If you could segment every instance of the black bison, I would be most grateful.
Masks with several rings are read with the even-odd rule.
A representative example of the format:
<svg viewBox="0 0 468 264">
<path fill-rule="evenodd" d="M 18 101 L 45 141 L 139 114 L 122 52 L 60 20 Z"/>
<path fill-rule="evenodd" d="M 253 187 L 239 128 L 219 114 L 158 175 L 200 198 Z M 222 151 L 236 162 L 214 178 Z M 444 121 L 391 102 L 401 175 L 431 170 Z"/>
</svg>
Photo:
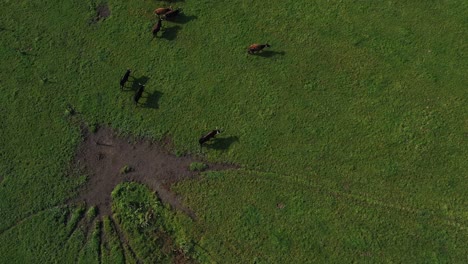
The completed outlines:
<svg viewBox="0 0 468 264">
<path fill-rule="evenodd" d="M 125 85 L 125 84 L 128 80 L 130 76 L 131 72 L 131 71 L 132 70 L 128 69 L 127 70 L 122 78 L 121 77 L 120 84 L 120 88 L 123 89 Z"/>
<path fill-rule="evenodd" d="M 269 47 L 271 46 L 268 44 L 253 44 L 249 46 L 248 51 L 249 54 L 254 54 L 254 53 L 262 51 L 264 48 Z"/>
<path fill-rule="evenodd" d="M 222 132 L 218 129 L 214 129 L 216 130 L 213 130 L 207 134 L 201 137 L 199 140 L 200 147 L 202 147 L 203 144 L 216 136 L 216 135 L 221 133 Z"/>
<path fill-rule="evenodd" d="M 138 89 L 135 94 L 133 100 L 135 104 L 136 105 L 137 105 L 140 99 L 141 98 L 144 91 L 145 85 L 144 85 L 140 83 L 137 85 L 139 85 Z"/>
</svg>

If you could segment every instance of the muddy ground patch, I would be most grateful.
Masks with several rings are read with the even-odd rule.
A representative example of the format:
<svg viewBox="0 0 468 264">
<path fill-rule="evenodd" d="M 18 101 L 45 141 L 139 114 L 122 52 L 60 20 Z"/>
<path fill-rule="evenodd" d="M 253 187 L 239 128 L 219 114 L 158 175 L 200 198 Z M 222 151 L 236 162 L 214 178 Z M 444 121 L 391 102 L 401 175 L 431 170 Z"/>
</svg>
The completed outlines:
<svg viewBox="0 0 468 264">
<path fill-rule="evenodd" d="M 161 201 L 168 204 L 173 208 L 184 212 L 191 217 L 195 219 L 195 213 L 187 207 L 182 204 L 178 196 L 171 191 L 171 185 L 179 181 L 196 177 L 199 173 L 188 170 L 191 162 L 203 162 L 201 158 L 188 155 L 179 157 L 170 152 L 170 140 L 165 140 L 161 142 L 135 138 L 118 136 L 111 128 L 101 127 L 93 134 L 86 129 L 82 129 L 83 140 L 76 153 L 73 166 L 85 172 L 89 178 L 86 184 L 79 192 L 78 196 L 70 201 L 73 203 L 84 202 L 89 206 L 96 206 L 98 210 L 98 216 L 107 215 L 112 215 L 111 206 L 111 193 L 117 184 L 127 181 L 139 182 L 148 186 L 155 191 Z M 207 170 L 220 170 L 233 169 L 237 166 L 223 164 L 211 164 L 206 162 L 208 166 Z M 125 167 L 129 168 L 126 173 L 122 172 Z"/>
</svg>

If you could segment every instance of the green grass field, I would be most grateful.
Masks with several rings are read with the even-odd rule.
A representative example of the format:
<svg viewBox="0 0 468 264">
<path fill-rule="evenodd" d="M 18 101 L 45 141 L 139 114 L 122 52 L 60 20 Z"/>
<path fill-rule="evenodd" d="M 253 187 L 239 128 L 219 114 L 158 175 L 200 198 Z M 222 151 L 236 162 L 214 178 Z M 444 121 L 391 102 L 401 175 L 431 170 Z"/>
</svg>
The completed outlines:
<svg viewBox="0 0 468 264">
<path fill-rule="evenodd" d="M 468 2 L 463 0 L 387 1 L 300 0 L 296 1 L 176 1 L 172 6 L 184 8 L 185 18 L 181 23 L 166 23 L 166 37 L 152 39 L 153 10 L 166 2 L 108 0 L 111 14 L 107 19 L 90 24 L 99 1 L 20 1 L 4 0 L 0 14 L 0 263 L 98 263 L 173 261 L 174 256 L 159 247 L 158 236 L 160 232 L 173 237 L 175 247 L 200 263 L 290 263 L 327 262 L 468 263 Z M 198 136 L 212 128 L 223 128 L 218 145 L 205 151 L 207 160 L 239 164 L 242 168 L 236 171 L 204 173 L 201 179 L 180 183 L 174 188 L 197 214 L 198 220 L 192 221 L 163 207 L 152 193 L 142 186 L 119 186 L 123 196 L 113 196 L 116 215 L 132 214 L 126 203 L 133 200 L 162 215 L 153 228 L 139 229 L 132 218 L 120 218 L 124 235 L 133 249 L 120 244 L 115 224 L 108 219 L 92 219 L 83 208 L 66 206 L 67 202 L 86 181 L 86 177 L 69 167 L 80 140 L 79 126 L 65 113 L 69 104 L 77 111 L 76 117 L 89 125 L 108 125 L 123 133 L 159 139 L 169 135 L 174 141 L 174 153 L 199 153 Z M 150 95 L 138 109 L 131 102 L 133 92 L 120 92 L 118 81 L 127 68 L 133 69 L 135 78 L 148 80 L 146 87 Z M 261 56 L 249 56 L 245 48 L 255 42 L 269 42 L 272 51 Z"/>
</svg>

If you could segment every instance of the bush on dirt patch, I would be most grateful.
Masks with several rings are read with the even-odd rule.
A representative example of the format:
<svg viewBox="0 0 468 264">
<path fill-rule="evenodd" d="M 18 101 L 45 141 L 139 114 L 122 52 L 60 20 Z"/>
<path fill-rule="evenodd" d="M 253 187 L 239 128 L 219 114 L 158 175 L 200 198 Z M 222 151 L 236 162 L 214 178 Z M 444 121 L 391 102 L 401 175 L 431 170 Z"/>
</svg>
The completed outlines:
<svg viewBox="0 0 468 264">
<path fill-rule="evenodd" d="M 120 174 L 125 174 L 130 172 L 134 170 L 133 169 L 130 165 L 127 165 L 123 166 L 120 170 Z"/>
</svg>

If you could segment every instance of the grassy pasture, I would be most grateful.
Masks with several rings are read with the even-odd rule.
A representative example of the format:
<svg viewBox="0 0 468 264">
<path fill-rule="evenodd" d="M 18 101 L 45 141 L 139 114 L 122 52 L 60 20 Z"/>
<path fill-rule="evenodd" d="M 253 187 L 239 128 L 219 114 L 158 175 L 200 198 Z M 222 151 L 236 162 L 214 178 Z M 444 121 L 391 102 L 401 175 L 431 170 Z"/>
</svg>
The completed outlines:
<svg viewBox="0 0 468 264">
<path fill-rule="evenodd" d="M 198 136 L 217 126 L 225 131 L 205 153 L 208 160 L 238 163 L 245 169 L 238 172 L 204 174 L 203 180 L 181 183 L 176 188 L 200 217 L 199 223 L 181 225 L 176 230 L 196 240 L 193 254 L 202 262 L 244 261 L 283 262 L 290 260 L 327 262 L 340 260 L 414 262 L 467 262 L 468 225 L 468 134 L 468 44 L 468 2 L 460 0 L 396 1 L 249 1 L 181 1 L 172 5 L 183 8 L 186 15 L 181 23 L 167 23 L 163 38 L 151 39 L 152 10 L 165 2 L 108 0 L 112 16 L 90 25 L 98 1 L 17 1 L 5 0 L 0 11 L 0 137 L 0 262 L 8 263 L 81 261 L 114 259 L 132 261 L 132 257 L 112 239 L 112 224 L 107 221 L 88 223 L 90 230 L 69 224 L 86 217 L 84 209 L 62 206 L 87 179 L 78 172 L 70 172 L 69 164 L 80 140 L 78 127 L 65 114 L 68 103 L 76 109 L 78 118 L 90 125 L 107 124 L 122 132 L 156 138 L 171 135 L 177 153 L 198 153 Z M 145 81 L 148 93 L 138 109 L 132 105 L 130 91 L 120 92 L 117 82 L 126 69 L 131 67 L 137 80 Z M 269 42 L 273 47 L 262 56 L 247 56 L 245 47 L 254 42 Z M 108 248 L 102 248 L 98 232 L 109 233 Z"/>
</svg>

